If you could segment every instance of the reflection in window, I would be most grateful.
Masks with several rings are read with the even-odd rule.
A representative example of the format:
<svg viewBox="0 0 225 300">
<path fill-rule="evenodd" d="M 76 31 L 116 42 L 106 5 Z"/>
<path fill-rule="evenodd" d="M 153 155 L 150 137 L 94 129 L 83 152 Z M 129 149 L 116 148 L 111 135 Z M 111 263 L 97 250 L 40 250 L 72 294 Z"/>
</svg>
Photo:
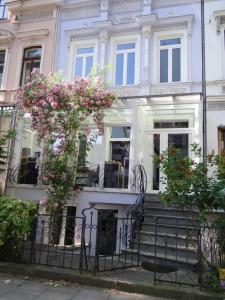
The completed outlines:
<svg viewBox="0 0 225 300">
<path fill-rule="evenodd" d="M 126 44 L 118 44 L 116 50 L 116 64 L 115 81 L 115 85 L 131 85 L 135 83 L 135 52 L 136 44 L 134 43 L 128 43 Z"/>
<path fill-rule="evenodd" d="M 30 118 L 28 117 L 24 117 L 24 125 L 22 135 L 22 145 L 19 171 L 18 176 L 18 183 L 21 184 L 37 184 L 38 175 L 40 159 L 40 155 L 41 151 L 37 141 L 37 137 L 35 132 L 31 127 Z"/>
<path fill-rule="evenodd" d="M 160 83 L 173 82 L 177 82 L 181 81 L 181 38 L 172 38 L 174 39 L 170 39 L 160 40 Z"/>
<path fill-rule="evenodd" d="M 100 165 L 101 157 L 102 137 L 98 135 L 98 130 L 92 128 L 88 137 L 85 135 L 81 135 L 79 138 L 79 146 L 78 167 L 76 179 L 76 187 L 98 187 L 99 183 L 99 179 Z M 88 145 L 89 140 L 94 141 L 91 148 L 88 150 Z"/>
<path fill-rule="evenodd" d="M 219 154 L 220 154 L 225 151 L 225 129 L 224 127 L 220 127 L 218 130 L 218 146 Z"/>
<path fill-rule="evenodd" d="M 0 51 L 0 90 L 2 86 L 2 84 L 4 71 L 5 59 L 5 51 Z"/>
<path fill-rule="evenodd" d="M 189 153 L 189 135 L 187 134 L 169 134 L 168 137 L 168 147 L 173 147 L 177 149 L 178 150 L 177 154 L 182 158 L 188 157 Z"/>
<path fill-rule="evenodd" d="M 23 85 L 26 83 L 27 79 L 27 78 L 34 68 L 36 68 L 40 69 L 41 59 L 42 48 L 40 47 L 34 47 L 32 48 L 28 48 L 24 50 L 24 54 L 23 61 L 21 79 L 21 85 Z"/>
<path fill-rule="evenodd" d="M 154 127 L 155 129 L 172 128 L 188 128 L 189 126 L 189 122 L 184 120 L 185 121 L 168 121 L 165 120 L 161 121 L 155 121 L 154 123 Z"/>
<path fill-rule="evenodd" d="M 121 127 L 123 126 L 114 126 L 116 127 L 112 127 L 111 136 L 111 138 L 130 138 L 130 136 L 131 128 L 128 126 L 124 127 L 126 126 Z"/>
<path fill-rule="evenodd" d="M 90 75 L 92 67 L 93 67 L 94 53 L 94 47 L 91 47 L 87 48 L 78 48 L 76 51 L 75 73 L 75 77 L 86 77 L 89 75 Z"/>
<path fill-rule="evenodd" d="M 111 137 L 109 142 L 110 152 L 109 157 L 109 161 L 105 162 L 104 181 L 104 188 L 123 188 L 128 189 L 129 175 L 130 153 L 130 135 L 131 127 L 125 127 L 121 126 L 121 127 L 115 126 L 117 127 L 112 127 L 111 132 Z"/>
</svg>

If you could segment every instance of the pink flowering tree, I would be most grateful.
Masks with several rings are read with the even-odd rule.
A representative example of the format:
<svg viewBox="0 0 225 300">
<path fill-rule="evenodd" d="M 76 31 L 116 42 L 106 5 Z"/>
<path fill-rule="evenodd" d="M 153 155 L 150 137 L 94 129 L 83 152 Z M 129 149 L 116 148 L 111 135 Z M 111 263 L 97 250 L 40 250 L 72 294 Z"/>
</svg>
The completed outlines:
<svg viewBox="0 0 225 300">
<path fill-rule="evenodd" d="M 115 100 L 115 96 L 110 92 L 106 90 L 101 77 L 78 78 L 73 81 L 65 83 L 53 76 L 48 78 L 39 73 L 39 69 L 35 69 L 30 75 L 27 82 L 19 91 L 17 95 L 18 110 L 31 115 L 32 123 L 32 128 L 36 131 L 39 143 L 44 144 L 44 149 L 41 175 L 39 180 L 47 186 L 47 198 L 40 202 L 47 205 L 48 210 L 57 209 L 61 209 L 66 201 L 71 197 L 71 192 L 75 182 L 79 149 L 79 134 L 88 135 L 89 131 L 84 125 L 93 120 L 99 130 L 99 135 L 103 134 L 103 126 L 104 110 L 110 107 Z M 93 142 L 93 139 L 89 141 L 89 148 Z"/>
</svg>

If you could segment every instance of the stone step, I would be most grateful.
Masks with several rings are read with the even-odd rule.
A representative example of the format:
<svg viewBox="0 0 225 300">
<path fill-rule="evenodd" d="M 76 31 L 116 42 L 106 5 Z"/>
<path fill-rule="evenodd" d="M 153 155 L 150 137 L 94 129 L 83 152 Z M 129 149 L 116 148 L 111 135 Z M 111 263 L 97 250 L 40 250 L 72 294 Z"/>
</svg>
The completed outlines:
<svg viewBox="0 0 225 300">
<path fill-rule="evenodd" d="M 163 241 L 157 238 L 157 243 L 156 247 L 154 242 L 144 241 L 140 241 L 140 242 L 139 246 L 138 245 L 139 241 L 135 240 L 133 240 L 131 245 L 134 249 L 138 249 L 138 247 L 139 247 L 140 251 L 155 253 L 155 247 L 156 249 L 156 253 L 161 255 L 159 256 L 166 258 L 168 257 L 166 256 L 174 256 L 175 258 L 180 257 L 186 258 L 186 260 L 191 259 L 196 259 L 197 261 L 197 252 L 196 248 L 189 244 L 187 246 L 169 243 L 168 239 Z"/>
<path fill-rule="evenodd" d="M 183 210 L 180 208 L 178 204 L 168 205 L 167 205 L 163 203 L 158 200 L 145 200 L 144 203 L 144 209 L 155 208 L 168 209 L 172 209 Z M 189 206 L 188 210 L 191 211 L 197 212 L 199 211 L 197 206 L 195 205 L 191 206 Z M 187 211 L 187 209 L 182 209 L 185 211 Z"/>
<path fill-rule="evenodd" d="M 181 225 L 177 226 L 173 224 L 159 224 L 161 225 L 157 225 L 157 233 L 172 234 L 176 234 L 176 232 L 180 235 L 187 235 L 188 233 L 192 235 L 193 238 L 193 236 L 197 237 L 198 231 L 196 228 L 189 226 L 188 227 L 186 226 Z M 141 226 L 142 231 L 151 232 L 155 232 L 156 228 L 155 224 L 154 222 L 150 223 L 147 223 L 143 222 Z"/>
<path fill-rule="evenodd" d="M 148 208 L 150 207 L 144 207 L 144 214 L 158 215 L 162 215 L 175 216 L 183 217 L 187 218 L 191 216 L 190 215 L 189 212 L 179 209 L 178 209 L 171 207 L 161 207 L 163 208 L 158 207 L 154 207 Z M 198 214 L 198 211 L 193 211 L 191 215 L 197 218 Z"/>
<path fill-rule="evenodd" d="M 182 268 L 185 266 L 185 268 L 191 268 L 189 269 L 196 270 L 197 268 L 197 264 L 198 260 L 197 259 L 182 257 L 177 257 L 173 255 L 167 255 L 166 259 L 165 256 L 159 253 L 157 253 L 153 252 L 139 251 L 139 258 L 140 262 L 149 262 L 157 264 L 161 264 L 166 265 L 170 264 L 175 267 Z M 134 250 L 127 249 L 126 252 L 135 254 L 135 251 L 138 253 L 138 250 Z"/>
<path fill-rule="evenodd" d="M 188 234 L 187 232 L 184 234 L 179 234 L 178 231 L 175 233 L 169 233 L 161 232 L 157 232 L 157 239 L 159 242 L 161 238 L 162 243 L 166 243 L 164 242 L 166 241 L 170 244 L 181 246 L 187 246 L 188 243 L 189 245 L 191 240 L 195 245 L 198 242 L 197 235 Z M 140 241 L 145 242 L 151 242 L 155 243 L 155 232 L 143 231 L 142 229 L 140 232 Z"/>
<path fill-rule="evenodd" d="M 184 216 L 174 215 L 174 216 L 169 215 L 168 213 L 164 211 L 165 214 L 164 215 L 160 214 L 144 213 L 143 218 L 143 223 L 157 223 L 157 225 L 173 225 L 180 226 L 178 225 L 186 226 L 188 226 L 186 227 L 196 225 L 198 224 L 198 220 L 196 219 L 191 219 Z"/>
</svg>

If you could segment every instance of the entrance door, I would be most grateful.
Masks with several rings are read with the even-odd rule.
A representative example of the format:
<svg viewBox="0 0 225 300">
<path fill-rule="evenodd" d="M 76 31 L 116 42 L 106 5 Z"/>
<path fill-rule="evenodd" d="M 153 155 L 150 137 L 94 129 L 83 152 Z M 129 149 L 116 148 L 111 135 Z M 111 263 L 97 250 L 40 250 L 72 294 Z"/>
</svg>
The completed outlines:
<svg viewBox="0 0 225 300">
<path fill-rule="evenodd" d="M 65 234 L 65 245 L 72 245 L 74 244 L 75 226 L 76 209 L 77 208 L 73 206 L 69 206 L 70 207 L 67 207 L 66 223 Z"/>
<path fill-rule="evenodd" d="M 153 140 L 154 156 L 157 156 L 164 151 L 169 147 L 172 146 L 179 150 L 179 151 L 181 158 L 187 157 L 189 154 L 190 135 L 189 133 L 177 132 L 170 132 L 169 130 L 165 130 L 162 132 L 160 132 L 153 134 Z M 157 190 L 156 191 L 160 189 L 160 170 L 156 160 L 154 159 L 153 165 L 152 180 L 153 180 L 152 184 L 153 190 Z"/>
<path fill-rule="evenodd" d="M 98 252 L 101 255 L 112 255 L 116 252 L 117 228 L 117 217 L 118 211 L 116 210 L 99 209 L 98 212 L 98 226 L 97 230 L 98 238 L 97 242 Z"/>
</svg>

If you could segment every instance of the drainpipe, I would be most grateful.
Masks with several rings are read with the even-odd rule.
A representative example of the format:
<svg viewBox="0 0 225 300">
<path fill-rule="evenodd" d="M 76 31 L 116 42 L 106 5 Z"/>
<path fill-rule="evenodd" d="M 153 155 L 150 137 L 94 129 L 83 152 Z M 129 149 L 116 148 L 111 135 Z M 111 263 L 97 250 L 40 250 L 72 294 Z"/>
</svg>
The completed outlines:
<svg viewBox="0 0 225 300">
<path fill-rule="evenodd" d="M 207 105 L 206 86 L 206 70 L 205 51 L 205 5 L 204 0 L 201 0 L 201 31 L 202 55 L 202 87 L 203 115 L 202 125 L 203 133 L 203 160 L 206 165 L 207 162 Z"/>
</svg>

